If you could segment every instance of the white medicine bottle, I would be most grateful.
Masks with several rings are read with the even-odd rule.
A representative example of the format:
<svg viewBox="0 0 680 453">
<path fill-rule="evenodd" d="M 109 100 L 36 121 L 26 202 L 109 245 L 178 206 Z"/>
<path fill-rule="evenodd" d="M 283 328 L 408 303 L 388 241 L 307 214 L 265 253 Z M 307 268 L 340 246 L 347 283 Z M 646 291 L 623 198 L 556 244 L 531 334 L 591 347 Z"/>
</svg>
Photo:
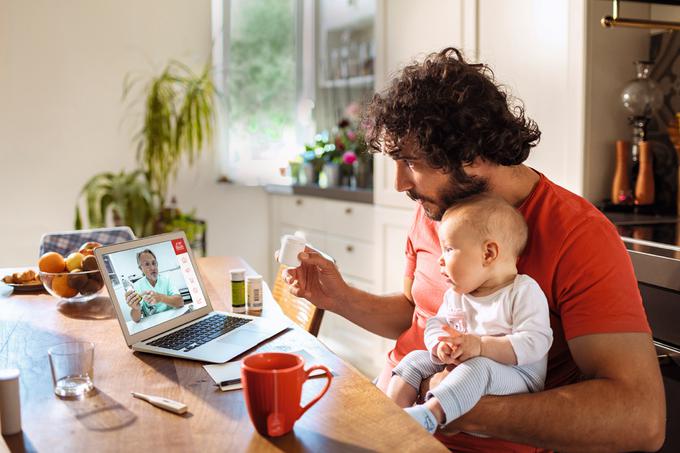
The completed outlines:
<svg viewBox="0 0 680 453">
<path fill-rule="evenodd" d="M 295 268 L 300 266 L 301 262 L 298 258 L 299 253 L 304 251 L 306 244 L 305 238 L 295 235 L 284 235 L 281 239 L 281 246 L 279 252 L 279 257 L 278 259 L 280 263 L 286 266 Z"/>
</svg>

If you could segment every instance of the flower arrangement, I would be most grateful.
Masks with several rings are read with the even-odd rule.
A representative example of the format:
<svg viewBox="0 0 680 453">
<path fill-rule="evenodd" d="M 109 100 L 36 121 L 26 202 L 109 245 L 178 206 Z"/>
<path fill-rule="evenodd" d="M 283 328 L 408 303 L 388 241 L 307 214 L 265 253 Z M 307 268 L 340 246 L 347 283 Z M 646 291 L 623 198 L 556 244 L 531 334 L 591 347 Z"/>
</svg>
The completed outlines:
<svg viewBox="0 0 680 453">
<path fill-rule="evenodd" d="M 372 175 L 372 155 L 368 152 L 363 133 L 357 126 L 359 116 L 358 105 L 352 103 L 345 110 L 345 116 L 331 132 L 325 131 L 316 134 L 313 143 L 305 145 L 305 150 L 293 161 L 289 163 L 295 180 L 295 175 L 301 165 L 309 164 L 317 175 L 311 181 L 318 184 L 318 175 L 325 166 L 326 177 L 330 179 L 329 174 L 338 170 L 331 170 L 335 166 L 339 167 L 340 185 L 352 185 L 352 176 L 359 171 Z M 357 179 L 358 187 L 368 187 L 371 185 L 359 184 Z"/>
</svg>

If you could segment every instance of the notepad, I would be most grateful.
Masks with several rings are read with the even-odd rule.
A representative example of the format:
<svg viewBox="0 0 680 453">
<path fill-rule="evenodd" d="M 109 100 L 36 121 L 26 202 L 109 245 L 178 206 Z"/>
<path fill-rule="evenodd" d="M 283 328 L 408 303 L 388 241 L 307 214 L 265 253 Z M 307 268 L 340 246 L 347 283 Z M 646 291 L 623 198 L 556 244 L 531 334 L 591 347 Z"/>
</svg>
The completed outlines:
<svg viewBox="0 0 680 453">
<path fill-rule="evenodd" d="M 237 390 L 242 388 L 241 377 L 241 369 L 242 361 L 228 362 L 224 364 L 212 364 L 203 366 L 211 377 L 220 388 L 220 390 L 225 391 Z M 297 354 L 303 357 L 305 362 L 305 367 L 322 363 L 320 360 L 305 350 L 299 350 L 295 351 L 285 351 L 290 353 Z M 309 375 L 312 377 L 325 374 L 323 370 L 319 369 L 314 371 Z M 231 382 L 226 385 L 219 385 L 224 382 Z M 336 373 L 331 369 L 331 374 L 336 375 Z"/>
</svg>

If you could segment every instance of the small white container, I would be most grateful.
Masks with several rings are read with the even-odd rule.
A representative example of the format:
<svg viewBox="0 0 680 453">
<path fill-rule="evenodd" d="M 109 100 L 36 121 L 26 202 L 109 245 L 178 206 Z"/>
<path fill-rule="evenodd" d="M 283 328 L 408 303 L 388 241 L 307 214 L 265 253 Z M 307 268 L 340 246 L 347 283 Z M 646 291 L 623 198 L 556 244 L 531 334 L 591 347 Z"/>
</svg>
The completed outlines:
<svg viewBox="0 0 680 453">
<path fill-rule="evenodd" d="M 306 243 L 305 239 L 298 236 L 290 235 L 284 235 L 281 239 L 281 245 L 279 253 L 279 262 L 284 265 L 293 268 L 298 267 L 302 264 L 298 258 L 298 254 L 305 250 Z"/>
<path fill-rule="evenodd" d="M 246 279 L 247 303 L 247 309 L 248 313 L 261 313 L 263 306 L 262 284 L 263 278 L 259 275 L 254 276 L 247 276 Z"/>
<path fill-rule="evenodd" d="M 19 377 L 20 373 L 18 369 L 2 369 L 0 372 L 0 419 L 1 431 L 3 435 L 12 435 L 22 431 L 21 422 L 20 393 L 19 390 Z"/>
</svg>

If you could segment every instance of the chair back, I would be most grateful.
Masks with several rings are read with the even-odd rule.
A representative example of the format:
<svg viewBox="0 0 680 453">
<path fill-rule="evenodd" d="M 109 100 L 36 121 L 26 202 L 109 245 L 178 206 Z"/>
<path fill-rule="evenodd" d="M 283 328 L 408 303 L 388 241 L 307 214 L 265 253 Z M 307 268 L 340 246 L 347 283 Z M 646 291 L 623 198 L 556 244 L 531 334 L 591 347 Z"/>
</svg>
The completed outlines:
<svg viewBox="0 0 680 453">
<path fill-rule="evenodd" d="M 84 230 L 77 230 L 47 233 L 42 236 L 40 243 L 39 256 L 41 256 L 45 253 L 53 251 L 65 256 L 74 251 L 77 251 L 80 246 L 86 242 L 98 242 L 104 245 L 108 245 L 125 241 L 134 240 L 135 236 L 131 228 L 127 226 L 112 227 Z"/>
<path fill-rule="evenodd" d="M 272 292 L 273 296 L 285 315 L 298 325 L 316 337 L 319 331 L 324 312 L 324 310 L 318 308 L 304 298 L 297 297 L 290 293 L 283 279 L 282 273 L 286 266 L 280 266 L 275 279 Z"/>
</svg>

